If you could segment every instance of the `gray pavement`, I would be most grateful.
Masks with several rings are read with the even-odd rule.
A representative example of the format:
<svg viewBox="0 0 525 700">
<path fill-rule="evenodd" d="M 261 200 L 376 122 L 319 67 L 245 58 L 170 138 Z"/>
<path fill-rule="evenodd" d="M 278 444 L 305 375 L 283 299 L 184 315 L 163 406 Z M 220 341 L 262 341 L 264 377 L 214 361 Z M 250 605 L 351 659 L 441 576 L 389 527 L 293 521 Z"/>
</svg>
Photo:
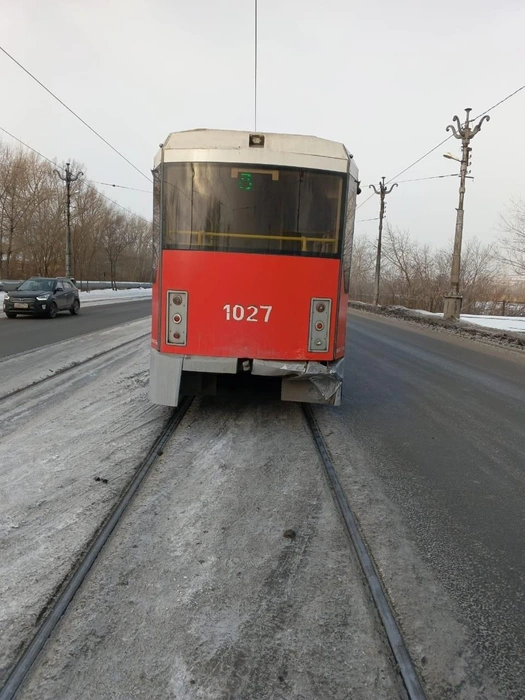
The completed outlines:
<svg viewBox="0 0 525 700">
<path fill-rule="evenodd" d="M 54 319 L 19 316 L 15 319 L 7 319 L 0 310 L 0 358 L 41 347 L 82 335 L 132 321 L 150 315 L 151 311 L 151 300 L 145 300 L 111 304 L 98 303 L 92 306 L 82 307 L 79 316 L 73 316 L 68 313 L 61 313 Z"/>
</svg>

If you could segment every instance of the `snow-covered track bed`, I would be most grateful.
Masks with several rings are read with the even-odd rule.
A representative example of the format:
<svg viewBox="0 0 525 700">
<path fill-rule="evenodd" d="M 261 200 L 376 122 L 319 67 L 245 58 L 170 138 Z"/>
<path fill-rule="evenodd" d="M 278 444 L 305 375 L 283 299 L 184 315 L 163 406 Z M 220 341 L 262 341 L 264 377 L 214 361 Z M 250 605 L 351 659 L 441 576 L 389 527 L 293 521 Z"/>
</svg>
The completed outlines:
<svg viewBox="0 0 525 700">
<path fill-rule="evenodd" d="M 86 551 L 67 574 L 60 586 L 55 600 L 39 613 L 40 621 L 31 640 L 17 661 L 0 691 L 0 700 L 11 700 L 15 696 L 49 637 L 65 612 L 106 543 L 110 537 L 152 466 L 162 453 L 163 448 L 181 421 L 191 402 L 186 399 L 172 414 L 146 456 L 135 472 L 129 484 L 120 497 L 106 519 L 101 525 Z"/>
<path fill-rule="evenodd" d="M 0 362 L 0 405 L 9 398 L 54 378 L 133 343 L 140 341 L 149 336 L 148 321 L 141 320 L 126 325 L 76 338 L 6 358 Z"/>
<path fill-rule="evenodd" d="M 261 396 L 229 394 L 227 399 L 202 399 L 164 416 L 167 422 L 135 474 L 104 519 L 104 523 L 70 567 L 51 599 L 42 607 L 2 691 L 0 700 L 12 699 L 19 688 L 20 698 L 75 697 L 90 698 L 224 698 L 355 697 L 377 700 L 398 697 L 425 698 L 385 596 L 381 602 L 376 592 L 381 583 L 371 575 L 360 551 L 362 545 L 348 526 L 345 507 L 331 497 L 337 489 L 329 470 L 335 470 L 312 411 Z M 109 536 L 119 521 L 118 533 Z"/>
</svg>

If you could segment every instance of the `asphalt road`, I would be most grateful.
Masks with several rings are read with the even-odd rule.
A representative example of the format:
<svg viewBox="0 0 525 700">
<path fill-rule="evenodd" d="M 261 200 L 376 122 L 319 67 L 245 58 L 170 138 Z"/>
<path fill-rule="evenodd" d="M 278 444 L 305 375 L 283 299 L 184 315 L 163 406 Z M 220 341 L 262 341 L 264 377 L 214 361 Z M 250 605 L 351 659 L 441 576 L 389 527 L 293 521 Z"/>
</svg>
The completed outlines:
<svg viewBox="0 0 525 700">
<path fill-rule="evenodd" d="M 480 661 L 479 672 L 489 676 L 503 699 L 525 699 L 525 358 L 512 351 L 487 346 L 441 332 L 422 330 L 406 323 L 362 313 L 350 313 L 343 406 L 323 414 L 323 429 L 331 431 L 332 448 L 349 465 L 345 486 L 356 503 L 359 516 L 398 606 L 401 619 L 416 644 L 425 627 L 445 627 L 441 647 L 448 645 L 445 616 L 455 616 L 467 631 L 467 641 Z M 389 551 L 406 541 L 435 579 L 436 586 L 415 575 L 411 585 L 409 568 L 418 569 L 418 562 L 389 558 Z M 438 597 L 438 588 L 449 601 L 430 622 L 432 596 Z M 386 503 L 392 503 L 392 515 L 385 521 Z M 462 694 L 447 695 L 444 690 L 434 697 L 467 697 Z M 488 690 L 476 697 L 494 697 Z M 422 643 L 420 652 L 429 655 Z"/>
<path fill-rule="evenodd" d="M 7 319 L 3 313 L 0 314 L 0 358 L 38 348 L 81 335 L 129 322 L 148 316 L 151 312 L 151 300 L 146 300 L 109 304 L 98 304 L 81 308 L 81 312 L 77 317 L 67 313 L 61 313 L 54 319 L 40 318 L 19 316 L 15 319 Z"/>
</svg>

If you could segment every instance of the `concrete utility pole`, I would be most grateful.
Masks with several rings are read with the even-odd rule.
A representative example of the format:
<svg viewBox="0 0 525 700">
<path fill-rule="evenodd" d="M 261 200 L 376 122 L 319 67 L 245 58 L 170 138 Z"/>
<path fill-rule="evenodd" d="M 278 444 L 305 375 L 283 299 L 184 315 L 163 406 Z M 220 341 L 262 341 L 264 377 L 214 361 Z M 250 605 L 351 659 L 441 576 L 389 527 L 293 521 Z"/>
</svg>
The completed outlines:
<svg viewBox="0 0 525 700">
<path fill-rule="evenodd" d="M 395 182 L 388 190 L 385 184 L 385 177 L 382 177 L 378 189 L 373 185 L 368 186 L 374 190 L 374 192 L 380 196 L 380 205 L 379 228 L 377 250 L 375 276 L 375 284 L 374 303 L 377 307 L 379 303 L 380 276 L 381 262 L 382 232 L 383 222 L 385 207 L 385 198 L 387 194 L 391 193 L 394 187 L 399 186 Z"/>
<path fill-rule="evenodd" d="M 462 127 L 457 115 L 452 118 L 456 123 L 456 128 L 452 125 L 447 126 L 446 130 L 452 132 L 454 136 L 462 141 L 462 156 L 460 160 L 448 154 L 444 156 L 461 162 L 460 175 L 459 201 L 457 212 L 454 246 L 452 262 L 450 292 L 444 298 L 444 319 L 459 319 L 462 305 L 462 297 L 459 292 L 461 259 L 461 252 L 464 216 L 464 204 L 465 186 L 471 151 L 470 142 L 480 130 L 483 122 L 491 120 L 488 115 L 483 116 L 476 126 L 471 123 L 470 118 L 471 108 L 466 108 L 466 120 Z"/>
<path fill-rule="evenodd" d="M 76 181 L 84 174 L 80 171 L 75 175 L 73 175 L 70 169 L 70 163 L 66 162 L 66 173 L 63 177 L 58 170 L 54 170 L 60 179 L 66 183 L 67 205 L 66 203 L 67 222 L 66 245 L 66 265 L 65 276 L 70 279 L 72 275 L 72 266 L 71 262 L 72 258 L 71 243 L 70 207 L 71 197 L 71 183 Z"/>
</svg>

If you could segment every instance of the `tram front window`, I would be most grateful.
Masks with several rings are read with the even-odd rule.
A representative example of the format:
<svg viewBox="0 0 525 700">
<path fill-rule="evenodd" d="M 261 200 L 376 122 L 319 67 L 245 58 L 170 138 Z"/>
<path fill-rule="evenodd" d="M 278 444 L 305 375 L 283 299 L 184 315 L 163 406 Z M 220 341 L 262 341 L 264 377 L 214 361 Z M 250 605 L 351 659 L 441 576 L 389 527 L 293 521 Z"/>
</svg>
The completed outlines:
<svg viewBox="0 0 525 700">
<path fill-rule="evenodd" d="M 207 250 L 335 257 L 339 255 L 344 213 L 345 176 L 341 174 L 266 166 L 207 163 L 165 164 L 163 191 L 163 246 L 169 249 L 203 249 Z"/>
</svg>

